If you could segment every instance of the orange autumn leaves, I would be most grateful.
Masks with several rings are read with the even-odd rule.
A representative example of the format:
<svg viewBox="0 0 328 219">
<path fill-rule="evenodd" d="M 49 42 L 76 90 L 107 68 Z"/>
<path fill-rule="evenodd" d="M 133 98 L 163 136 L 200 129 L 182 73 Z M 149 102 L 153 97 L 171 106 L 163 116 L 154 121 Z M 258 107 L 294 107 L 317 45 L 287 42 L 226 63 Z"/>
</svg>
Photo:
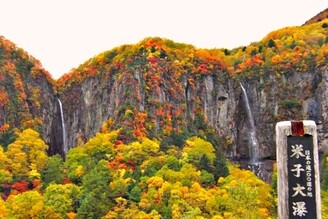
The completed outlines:
<svg viewBox="0 0 328 219">
<path fill-rule="evenodd" d="M 160 151 L 160 141 L 145 138 L 126 144 L 118 139 L 120 130 L 112 131 L 107 127 L 106 132 L 97 134 L 83 145 L 70 149 L 64 162 L 59 156 L 48 157 L 45 153 L 47 147 L 36 132 L 30 129 L 26 130 L 19 134 L 15 142 L 10 144 L 7 151 L 0 150 L 0 177 L 1 183 L 0 216 L 6 218 L 84 218 L 88 217 L 97 218 L 116 218 L 119 214 L 123 218 L 139 217 L 148 218 L 163 217 L 174 218 L 191 217 L 214 218 L 240 217 L 244 215 L 267 218 L 273 214 L 271 210 L 271 196 L 269 186 L 257 178 L 250 171 L 243 171 L 231 165 L 230 170 L 231 175 L 223 175 L 215 180 L 213 174 L 205 170 L 213 168 L 218 159 L 224 159 L 216 154 L 216 150 L 212 144 L 201 138 L 195 137 L 188 138 L 182 148 L 172 145 L 168 151 Z M 23 165 L 28 168 L 22 169 L 15 168 Z M 239 205 L 241 200 L 245 205 Z M 14 159 L 16 155 L 20 157 Z"/>
<path fill-rule="evenodd" d="M 58 80 L 59 86 L 65 86 L 70 84 L 74 81 L 81 81 L 89 76 L 93 77 L 98 74 L 106 72 L 123 72 L 134 67 L 141 66 L 146 66 L 155 68 L 162 67 L 164 62 L 174 63 L 176 67 L 172 69 L 172 74 L 183 74 L 190 73 L 194 75 L 206 75 L 227 72 L 231 75 L 240 74 L 244 72 L 251 71 L 260 72 L 259 68 L 271 69 L 275 71 L 287 71 L 293 68 L 301 72 L 308 70 L 310 65 L 323 65 L 325 58 L 327 29 L 324 25 L 326 21 L 298 27 L 289 27 L 274 31 L 270 33 L 260 41 L 252 43 L 248 46 L 236 48 L 230 50 L 224 49 L 198 49 L 193 46 L 181 43 L 177 43 L 167 39 L 157 38 L 146 38 L 137 44 L 131 45 L 124 45 L 102 53 L 87 61 L 78 68 L 73 70 Z M 154 75 L 153 77 L 161 77 L 161 75 Z"/>
</svg>

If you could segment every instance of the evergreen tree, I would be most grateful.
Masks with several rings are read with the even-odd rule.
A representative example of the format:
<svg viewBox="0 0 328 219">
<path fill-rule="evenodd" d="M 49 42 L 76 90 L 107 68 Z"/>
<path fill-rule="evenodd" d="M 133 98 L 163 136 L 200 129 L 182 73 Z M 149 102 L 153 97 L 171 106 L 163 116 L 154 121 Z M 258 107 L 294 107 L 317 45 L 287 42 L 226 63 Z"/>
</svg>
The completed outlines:
<svg viewBox="0 0 328 219">
<path fill-rule="evenodd" d="M 214 161 L 214 170 L 213 174 L 216 181 L 217 180 L 222 176 L 223 177 L 225 177 L 229 175 L 229 169 L 228 169 L 226 160 L 220 151 L 220 150 L 217 149 L 216 152 L 216 159 Z"/>
<path fill-rule="evenodd" d="M 212 168 L 211 167 L 211 163 L 207 156 L 205 155 L 203 155 L 200 160 L 198 168 L 201 170 L 206 170 L 207 172 L 211 172 Z"/>
<path fill-rule="evenodd" d="M 141 200 L 141 188 L 137 185 L 136 184 L 128 194 L 128 196 L 131 201 L 138 202 Z"/>
<path fill-rule="evenodd" d="M 46 167 L 41 174 L 41 177 L 43 181 L 44 185 L 44 187 L 46 187 L 51 183 L 55 183 L 57 184 L 61 183 L 64 179 L 64 175 L 63 160 L 61 156 L 57 154 L 49 158 Z"/>
<path fill-rule="evenodd" d="M 110 210 L 111 206 L 111 201 L 109 198 L 110 196 L 109 183 L 112 177 L 107 166 L 107 161 L 101 160 L 92 170 L 83 177 L 82 184 L 82 196 L 81 205 L 77 212 L 78 212 L 78 218 L 100 218 L 106 214 Z"/>
<path fill-rule="evenodd" d="M 267 47 L 272 48 L 272 47 L 276 47 L 276 45 L 274 41 L 275 40 L 269 39 L 267 46 Z"/>
</svg>

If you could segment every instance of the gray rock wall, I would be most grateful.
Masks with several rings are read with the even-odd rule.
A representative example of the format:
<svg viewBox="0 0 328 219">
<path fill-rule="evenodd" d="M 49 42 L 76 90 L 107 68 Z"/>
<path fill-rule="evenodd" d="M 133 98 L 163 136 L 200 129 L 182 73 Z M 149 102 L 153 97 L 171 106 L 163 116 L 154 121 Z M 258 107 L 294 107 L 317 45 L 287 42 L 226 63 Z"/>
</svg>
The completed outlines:
<svg viewBox="0 0 328 219">
<path fill-rule="evenodd" d="M 135 69 L 129 74 L 109 78 L 104 75 L 86 79 L 79 84 L 73 84 L 60 95 L 64 106 L 69 147 L 75 147 L 79 139 L 85 141 L 94 135 L 100 128 L 103 122 L 110 118 L 119 123 L 120 108 L 128 104 L 140 111 L 146 111 L 154 116 L 154 107 L 150 103 L 152 99 L 157 99 L 159 103 L 169 103 L 175 107 L 186 106 L 184 110 L 184 116 L 186 120 L 195 118 L 195 112 L 201 108 L 206 122 L 216 130 L 218 136 L 229 140 L 230 144 L 225 150 L 228 157 L 235 159 L 248 159 L 248 134 L 249 129 L 244 101 L 239 84 L 241 81 L 247 91 L 256 126 L 258 139 L 260 144 L 260 157 L 264 159 L 275 159 L 275 123 L 284 120 L 308 119 L 315 120 L 318 126 L 319 146 L 321 151 L 326 150 L 328 141 L 328 88 L 328 73 L 326 69 L 305 73 L 290 73 L 283 75 L 266 73 L 252 78 L 246 78 L 234 79 L 220 73 L 196 78 L 193 86 L 188 82 L 189 76 L 182 73 L 179 84 L 182 89 L 178 97 L 173 97 L 167 89 L 169 81 L 163 82 L 157 92 L 150 92 L 145 89 L 145 79 L 141 70 Z M 159 131 L 159 123 L 157 123 L 157 131 Z"/>
</svg>

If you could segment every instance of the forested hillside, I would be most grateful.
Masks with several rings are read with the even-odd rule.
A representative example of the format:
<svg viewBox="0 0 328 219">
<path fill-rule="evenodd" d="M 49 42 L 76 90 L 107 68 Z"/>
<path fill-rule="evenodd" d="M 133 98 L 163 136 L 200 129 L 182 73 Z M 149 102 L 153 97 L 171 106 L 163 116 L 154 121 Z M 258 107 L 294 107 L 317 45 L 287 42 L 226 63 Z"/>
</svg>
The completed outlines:
<svg viewBox="0 0 328 219">
<path fill-rule="evenodd" d="M 52 145 L 54 140 L 52 135 L 55 131 L 55 121 L 58 119 L 55 115 L 57 109 L 55 97 L 56 88 L 55 83 L 50 74 L 44 69 L 39 61 L 7 39 L 0 36 L 0 144 L 5 147 L 15 139 L 15 129 L 21 130 L 31 128 L 40 132 L 43 138 L 47 143 Z"/>
<path fill-rule="evenodd" d="M 0 39 L 0 218 L 174 218 L 276 218 L 277 196 L 276 186 L 277 180 L 274 165 L 270 167 L 270 180 L 263 181 L 251 171 L 239 168 L 239 162 L 248 162 L 250 158 L 250 127 L 246 103 L 250 107 L 259 144 L 259 160 L 273 163 L 277 159 L 275 153 L 275 123 L 284 120 L 310 119 L 316 121 L 321 159 L 321 178 L 323 218 L 328 217 L 328 133 L 328 21 L 321 16 L 304 25 L 275 30 L 259 41 L 246 46 L 230 50 L 222 48 L 204 49 L 158 37 L 149 37 L 133 45 L 123 45 L 95 56 L 55 81 L 37 60 L 5 38 Z M 245 96 L 241 89 L 245 87 Z"/>
<path fill-rule="evenodd" d="M 18 134 L 17 140 L 9 146 L 7 151 L 0 151 L 1 166 L 0 179 L 2 194 L 0 201 L 0 217 L 5 218 L 75 218 L 139 218 L 181 218 L 185 217 L 194 218 L 198 216 L 202 218 L 211 218 L 248 217 L 265 218 L 275 214 L 273 193 L 269 185 L 259 179 L 249 171 L 243 171 L 231 165 L 227 167 L 225 161 L 211 143 L 197 137 L 192 137 L 186 140 L 183 147 L 171 146 L 166 153 L 160 150 L 159 142 L 145 138 L 141 140 L 125 144 L 117 139 L 119 131 L 99 133 L 82 147 L 73 148 L 68 153 L 65 161 L 58 155 L 47 157 L 46 152 L 47 146 L 35 131 L 28 129 Z"/>
<path fill-rule="evenodd" d="M 326 148 L 326 138 L 324 134 L 328 128 L 326 108 L 327 89 L 325 84 L 328 41 L 326 20 L 317 23 L 298 27 L 287 27 L 270 33 L 260 41 L 249 45 L 231 50 L 223 49 L 198 49 L 193 46 L 175 42 L 171 40 L 158 38 L 147 38 L 136 44 L 118 47 L 95 56 L 58 80 L 58 94 L 63 103 L 65 122 L 68 132 L 66 137 L 69 147 L 73 147 L 95 135 L 105 121 L 113 129 L 123 126 L 129 130 L 121 135 L 122 140 L 130 141 L 142 136 L 154 137 L 161 140 L 163 147 L 192 135 L 205 133 L 206 137 L 215 136 L 228 156 L 234 159 L 248 159 L 248 122 L 246 118 L 245 101 L 242 96 L 241 83 L 246 89 L 251 103 L 260 144 L 260 154 L 262 158 L 275 159 L 274 138 L 267 133 L 274 133 L 274 125 L 278 120 L 307 119 L 315 120 L 319 124 L 320 149 L 322 153 Z"/>
</svg>

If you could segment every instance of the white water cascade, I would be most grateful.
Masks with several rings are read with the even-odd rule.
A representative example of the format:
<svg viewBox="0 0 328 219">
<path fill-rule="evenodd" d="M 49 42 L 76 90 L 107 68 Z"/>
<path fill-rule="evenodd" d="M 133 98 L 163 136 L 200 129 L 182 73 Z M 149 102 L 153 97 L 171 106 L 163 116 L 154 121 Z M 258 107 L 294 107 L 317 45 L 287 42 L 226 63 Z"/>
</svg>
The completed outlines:
<svg viewBox="0 0 328 219">
<path fill-rule="evenodd" d="M 248 120 L 250 128 L 249 133 L 249 154 L 251 163 L 257 163 L 259 160 L 259 143 L 257 138 L 253 115 L 251 110 L 249 101 L 247 93 L 245 89 L 241 83 L 240 84 L 242 90 L 245 102 L 246 109 L 247 113 Z"/>
<path fill-rule="evenodd" d="M 62 104 L 59 98 L 57 98 L 59 104 L 61 117 L 62 130 L 63 150 L 64 154 L 66 155 L 66 154 L 68 150 L 68 148 L 66 140 L 66 131 L 64 119 L 64 116 Z"/>
</svg>

